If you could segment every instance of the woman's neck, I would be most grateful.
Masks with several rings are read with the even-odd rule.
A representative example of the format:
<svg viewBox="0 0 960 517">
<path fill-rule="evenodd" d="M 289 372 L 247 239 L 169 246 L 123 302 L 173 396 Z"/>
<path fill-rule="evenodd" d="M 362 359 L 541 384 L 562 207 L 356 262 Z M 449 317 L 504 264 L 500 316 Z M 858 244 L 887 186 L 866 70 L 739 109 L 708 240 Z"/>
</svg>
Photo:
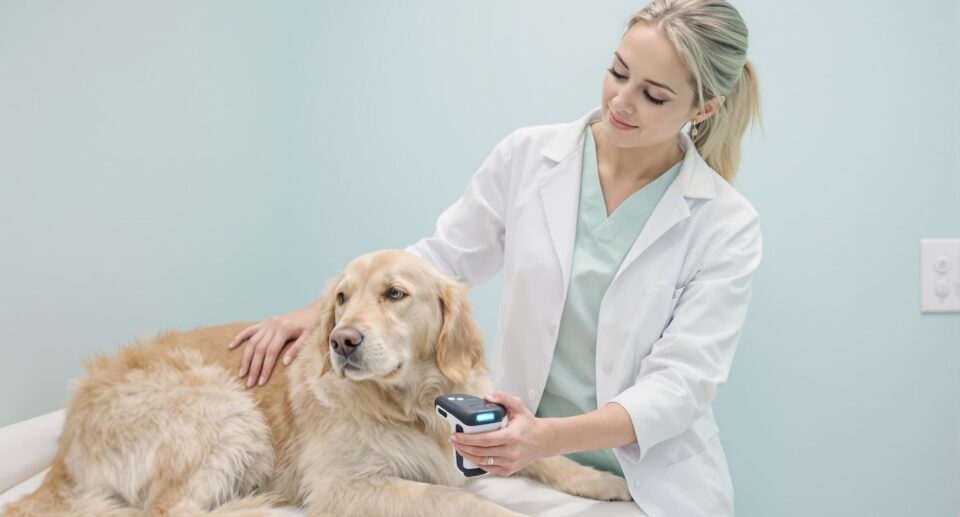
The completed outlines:
<svg viewBox="0 0 960 517">
<path fill-rule="evenodd" d="M 617 183 L 646 184 L 654 180 L 683 158 L 684 152 L 675 138 L 656 145 L 637 148 L 621 148 L 605 143 L 598 124 L 592 124 L 591 128 L 596 144 L 598 167 L 608 179 Z"/>
</svg>

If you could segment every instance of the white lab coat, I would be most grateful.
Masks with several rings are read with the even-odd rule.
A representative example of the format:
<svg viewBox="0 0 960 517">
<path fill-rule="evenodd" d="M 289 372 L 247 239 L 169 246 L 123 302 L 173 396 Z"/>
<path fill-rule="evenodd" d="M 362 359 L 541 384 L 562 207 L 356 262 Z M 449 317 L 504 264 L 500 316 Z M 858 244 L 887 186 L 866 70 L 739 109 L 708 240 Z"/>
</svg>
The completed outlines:
<svg viewBox="0 0 960 517">
<path fill-rule="evenodd" d="M 685 154 L 679 175 L 666 191 L 617 272 L 600 305 L 596 350 L 597 406 L 616 401 L 630 414 L 638 443 L 614 449 L 635 501 L 651 517 L 733 516 L 733 488 L 711 406 L 718 387 L 727 377 L 747 312 L 751 276 L 761 259 L 761 235 L 756 210 L 703 160 L 685 133 L 678 137 Z M 504 281 L 491 364 L 493 380 L 502 391 L 521 397 L 529 409 L 535 412 L 548 375 L 569 280 L 574 247 L 585 125 L 601 118 L 599 106 L 574 122 L 520 128 L 503 139 L 475 173 L 462 197 L 440 215 L 434 235 L 405 248 L 470 286 L 484 282 L 504 266 Z"/>
</svg>

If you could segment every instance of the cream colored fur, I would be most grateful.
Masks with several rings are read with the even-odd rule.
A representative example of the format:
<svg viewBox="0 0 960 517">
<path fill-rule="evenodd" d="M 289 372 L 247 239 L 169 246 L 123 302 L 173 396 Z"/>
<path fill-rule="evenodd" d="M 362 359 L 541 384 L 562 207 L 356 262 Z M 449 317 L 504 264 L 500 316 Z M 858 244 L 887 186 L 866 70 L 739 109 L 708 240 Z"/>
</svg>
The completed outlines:
<svg viewBox="0 0 960 517">
<path fill-rule="evenodd" d="M 311 516 L 344 515 L 504 516 L 517 514 L 460 488 L 466 481 L 453 465 L 448 425 L 434 413 L 434 397 L 451 392 L 483 394 L 492 390 L 483 358 L 483 342 L 466 302 L 466 289 L 412 254 L 390 250 L 367 254 L 352 261 L 325 289 L 322 317 L 310 331 L 299 358 L 288 369 L 279 363 L 270 383 L 247 390 L 237 375 L 241 348 L 229 351 L 226 346 L 249 322 L 160 334 L 154 340 L 122 348 L 115 356 L 91 358 L 68 407 L 56 457 L 40 489 L 1 510 L 4 516 L 64 515 L 169 516 L 208 515 L 270 515 L 272 505 L 299 505 Z M 630 500 L 623 479 L 587 468 L 561 457 L 538 461 L 519 473 L 572 494 L 608 500 Z M 330 352 L 330 332 L 348 325 L 363 331 L 359 368 L 346 368 L 344 359 Z M 392 287 L 405 295 L 397 300 L 384 294 Z"/>
</svg>

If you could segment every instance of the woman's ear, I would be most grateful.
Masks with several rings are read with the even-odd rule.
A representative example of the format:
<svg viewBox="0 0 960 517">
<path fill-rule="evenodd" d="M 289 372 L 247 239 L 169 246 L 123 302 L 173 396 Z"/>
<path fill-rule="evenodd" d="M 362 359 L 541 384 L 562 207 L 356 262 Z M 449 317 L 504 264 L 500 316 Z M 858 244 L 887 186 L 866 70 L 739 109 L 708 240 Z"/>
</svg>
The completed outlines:
<svg viewBox="0 0 960 517">
<path fill-rule="evenodd" d="M 332 369 L 329 347 L 330 335 L 335 325 L 335 311 L 337 303 L 337 287 L 341 277 L 339 276 L 330 279 L 321 297 L 321 311 L 320 316 L 315 325 L 307 329 L 308 335 L 304 342 L 304 347 L 313 347 L 319 352 L 321 360 L 320 376 L 324 375 Z"/>
<path fill-rule="evenodd" d="M 483 337 L 473 318 L 466 296 L 467 286 L 450 281 L 443 283 L 439 291 L 441 310 L 443 320 L 436 347 L 436 360 L 439 368 L 444 375 L 456 384 L 463 381 L 477 364 L 482 364 L 484 355 Z"/>
</svg>

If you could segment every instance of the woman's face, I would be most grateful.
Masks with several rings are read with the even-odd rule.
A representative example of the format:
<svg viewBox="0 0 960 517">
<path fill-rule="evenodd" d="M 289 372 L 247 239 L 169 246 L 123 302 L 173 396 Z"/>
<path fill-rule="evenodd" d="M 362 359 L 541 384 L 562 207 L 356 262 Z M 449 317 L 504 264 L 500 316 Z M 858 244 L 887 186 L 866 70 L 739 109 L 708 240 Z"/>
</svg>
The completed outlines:
<svg viewBox="0 0 960 517">
<path fill-rule="evenodd" d="M 690 85 L 691 78 L 672 44 L 659 29 L 641 22 L 633 25 L 625 34 L 613 58 L 611 67 L 604 77 L 601 103 L 603 118 L 600 130 L 606 141 L 617 147 L 626 148 L 645 147 L 674 140 L 684 124 L 690 121 L 699 110 L 694 106 L 694 92 Z M 630 126 L 626 128 L 618 124 L 617 120 Z"/>
</svg>

